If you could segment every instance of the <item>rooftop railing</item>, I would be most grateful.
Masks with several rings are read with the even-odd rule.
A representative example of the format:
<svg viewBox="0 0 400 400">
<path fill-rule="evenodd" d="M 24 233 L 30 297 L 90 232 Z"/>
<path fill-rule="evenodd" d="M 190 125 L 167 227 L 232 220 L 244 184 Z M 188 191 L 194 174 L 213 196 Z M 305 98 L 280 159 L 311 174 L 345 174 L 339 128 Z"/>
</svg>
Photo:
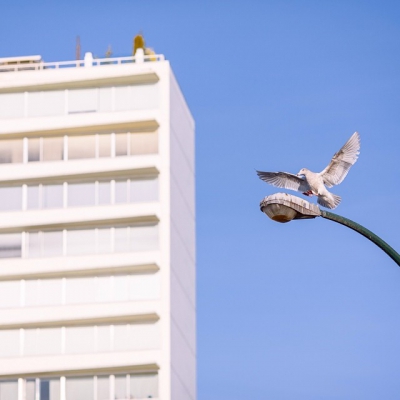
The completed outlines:
<svg viewBox="0 0 400 400">
<path fill-rule="evenodd" d="M 146 62 L 151 62 L 164 61 L 165 59 L 164 55 L 158 54 L 147 55 L 141 54 L 128 57 L 106 58 L 96 59 L 87 53 L 84 60 L 80 60 L 56 62 L 27 62 L 21 61 L 14 63 L 6 63 L 2 64 L 0 59 L 0 72 L 15 72 L 37 70 L 52 70 L 68 68 L 79 68 L 104 66 L 141 63 Z"/>
</svg>

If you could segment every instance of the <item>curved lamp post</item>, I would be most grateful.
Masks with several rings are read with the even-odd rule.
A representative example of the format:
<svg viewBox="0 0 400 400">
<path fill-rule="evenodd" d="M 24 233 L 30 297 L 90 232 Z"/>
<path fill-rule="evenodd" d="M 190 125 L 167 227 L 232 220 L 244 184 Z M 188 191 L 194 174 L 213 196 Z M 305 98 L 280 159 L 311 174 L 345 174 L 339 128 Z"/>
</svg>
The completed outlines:
<svg viewBox="0 0 400 400">
<path fill-rule="evenodd" d="M 318 206 L 296 196 L 283 193 L 277 193 L 266 197 L 260 202 L 260 210 L 273 220 L 281 223 L 285 223 L 295 219 L 310 219 L 318 217 L 322 217 L 333 221 L 348 227 L 359 233 L 371 241 L 379 247 L 400 266 L 400 254 L 379 237 L 367 229 L 351 220 L 327 211 L 320 210 Z"/>
</svg>

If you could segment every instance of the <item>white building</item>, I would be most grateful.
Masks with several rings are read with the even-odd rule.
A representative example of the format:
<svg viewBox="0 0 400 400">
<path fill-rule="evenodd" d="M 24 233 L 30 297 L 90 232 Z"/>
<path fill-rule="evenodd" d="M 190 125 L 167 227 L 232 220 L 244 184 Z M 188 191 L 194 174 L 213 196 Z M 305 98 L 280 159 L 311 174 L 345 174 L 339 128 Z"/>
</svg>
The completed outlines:
<svg viewBox="0 0 400 400">
<path fill-rule="evenodd" d="M 0 400 L 96 400 L 153 398 L 163 400 L 187 400 L 196 399 L 195 285 L 194 133 L 194 123 L 168 62 L 161 56 L 144 56 L 141 50 L 135 57 L 95 60 L 87 53 L 84 61 L 44 63 L 39 56 L 8 59 L 0 59 Z"/>
</svg>

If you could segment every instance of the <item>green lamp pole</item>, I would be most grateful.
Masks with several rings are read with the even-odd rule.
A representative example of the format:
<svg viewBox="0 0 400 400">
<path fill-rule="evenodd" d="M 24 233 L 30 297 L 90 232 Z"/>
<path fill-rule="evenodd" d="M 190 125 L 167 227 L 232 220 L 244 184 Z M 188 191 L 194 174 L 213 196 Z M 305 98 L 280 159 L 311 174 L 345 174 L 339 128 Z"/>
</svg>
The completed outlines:
<svg viewBox="0 0 400 400">
<path fill-rule="evenodd" d="M 392 247 L 375 234 L 359 224 L 346 218 L 330 212 L 318 209 L 319 207 L 304 200 L 298 197 L 284 193 L 278 193 L 266 197 L 261 201 L 260 206 L 261 211 L 275 221 L 283 223 L 288 222 L 294 219 L 308 219 L 315 218 L 319 216 L 345 226 L 359 233 L 371 241 L 381 249 L 400 266 L 400 254 L 395 251 Z"/>
<path fill-rule="evenodd" d="M 321 210 L 321 217 L 325 218 L 338 223 L 347 227 L 359 233 L 371 241 L 380 248 L 400 266 L 400 254 L 395 251 L 394 249 L 378 236 L 372 232 L 361 225 L 351 220 L 333 213 L 327 211 Z"/>
</svg>

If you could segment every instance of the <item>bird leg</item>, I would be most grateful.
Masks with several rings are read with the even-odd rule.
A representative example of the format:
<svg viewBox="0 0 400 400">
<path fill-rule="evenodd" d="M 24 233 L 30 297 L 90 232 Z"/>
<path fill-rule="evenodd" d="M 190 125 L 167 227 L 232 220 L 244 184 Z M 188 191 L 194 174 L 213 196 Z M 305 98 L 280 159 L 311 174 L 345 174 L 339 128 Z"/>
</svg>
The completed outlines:
<svg viewBox="0 0 400 400">
<path fill-rule="evenodd" d="M 311 190 L 307 190 L 309 191 L 303 193 L 304 195 L 312 197 L 313 195 L 312 191 Z"/>
</svg>

